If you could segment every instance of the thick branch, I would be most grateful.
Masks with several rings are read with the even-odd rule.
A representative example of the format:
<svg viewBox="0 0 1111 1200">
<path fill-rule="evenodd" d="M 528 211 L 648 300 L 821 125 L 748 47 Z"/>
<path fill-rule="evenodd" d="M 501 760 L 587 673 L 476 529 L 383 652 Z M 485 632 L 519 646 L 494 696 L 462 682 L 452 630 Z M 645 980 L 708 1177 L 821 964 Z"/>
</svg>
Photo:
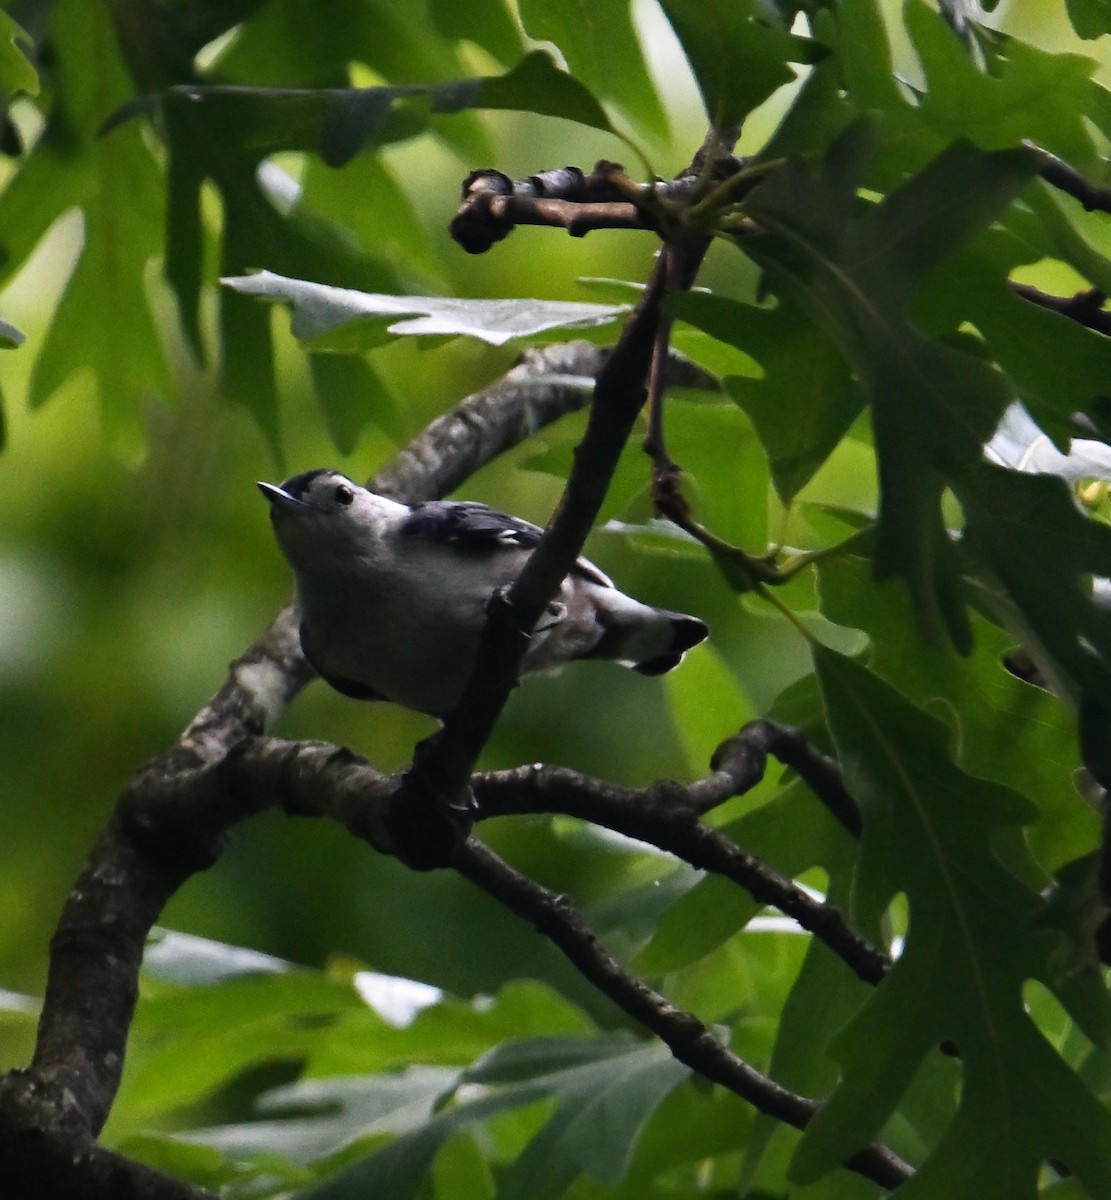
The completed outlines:
<svg viewBox="0 0 1111 1200">
<path fill-rule="evenodd" d="M 214 1192 L 187 1184 L 99 1146 L 89 1135 L 49 1124 L 49 1105 L 41 1113 L 28 1089 L 14 1087 L 5 1079 L 0 1079 L 0 1194 L 7 1200 L 218 1200 Z"/>
<path fill-rule="evenodd" d="M 61 1154 L 59 1171 L 72 1170 L 71 1193 L 59 1181 L 52 1194 L 82 1194 L 89 1149 L 112 1104 L 121 1073 L 145 938 L 169 896 L 193 873 L 209 865 L 220 853 L 223 833 L 233 822 L 275 803 L 295 812 L 307 793 L 295 781 L 323 771 L 361 774 L 355 787 L 325 790 L 340 807 L 331 813 L 384 851 L 394 849 L 380 809 L 366 803 L 369 768 L 345 760 L 332 749 L 309 746 L 279 753 L 278 743 L 255 742 L 311 676 L 298 645 L 295 613 L 288 608 L 232 666 L 225 684 L 194 718 L 175 747 L 142 769 L 126 792 L 66 902 L 53 943 L 37 1048 L 32 1068 L 0 1078 L 0 1105 L 8 1121 L 0 1147 L 0 1181 L 20 1169 L 20 1154 L 44 1138 L 65 1132 L 71 1152 Z M 437 496 L 456 486 L 475 469 L 561 415 L 586 404 L 590 380 L 606 359 L 606 352 L 581 341 L 532 352 L 500 382 L 465 401 L 430 426 L 374 478 L 378 490 L 409 499 Z M 148 1171 L 141 1187 L 118 1195 L 200 1195 L 185 1190 L 157 1192 Z M 260 778 L 270 769 L 277 772 L 265 788 L 245 786 L 251 770 Z M 397 785 L 374 776 L 383 797 Z M 690 378 L 694 369 L 680 365 L 677 369 Z"/>
<path fill-rule="evenodd" d="M 471 838 L 458 852 L 453 865 L 460 873 L 531 924 L 554 943 L 583 976 L 633 1018 L 657 1035 L 679 1060 L 704 1077 L 729 1089 L 769 1116 L 801 1129 L 807 1125 L 820 1107 L 817 1102 L 787 1090 L 759 1072 L 730 1051 L 694 1015 L 677 1008 L 629 972 L 603 948 L 567 897 L 556 894 L 513 869 L 482 844 Z M 887 1188 L 896 1188 L 913 1174 L 913 1169 L 886 1147 L 873 1142 L 844 1165 Z"/>
<path fill-rule="evenodd" d="M 387 814 L 397 778 L 380 774 L 351 752 L 331 745 L 259 737 L 247 739 L 220 762 L 201 769 L 165 772 L 160 760 L 139 774 L 88 862 L 59 926 L 38 1054 L 29 1075 L 12 1077 L 0 1100 L 6 1112 L 26 1114 L 29 1102 L 48 1117 L 41 1127 L 70 1129 L 76 1145 L 90 1150 L 89 1132 L 103 1121 L 115 1091 L 133 1003 L 140 947 L 160 908 L 184 878 L 217 857 L 224 833 L 233 823 L 273 806 L 292 814 L 334 818 L 382 852 L 393 850 Z M 695 808 L 677 809 L 681 794 L 702 810 L 755 782 L 765 769 L 756 735 L 757 755 L 742 753 L 743 733 L 721 747 L 713 775 L 686 790 L 670 782 L 637 794 L 557 770 L 526 770 L 477 777 L 476 786 L 483 803 L 507 812 L 536 809 L 535 798 L 559 800 L 561 808 L 672 848 L 690 861 L 751 884 L 754 861 L 718 834 L 698 824 Z M 560 901 L 554 918 L 538 925 L 583 970 L 583 946 L 593 946 L 587 976 L 630 1013 L 662 1036 L 682 1060 L 773 1114 L 796 1124 L 809 1118 L 813 1103 L 780 1089 L 727 1052 L 690 1015 L 659 1008 L 657 995 L 599 950 L 581 920 Z M 757 871 L 759 898 L 797 910 L 817 928 L 837 914 L 805 898 L 785 898 L 792 885 Z M 550 907 L 551 894 L 515 874 L 514 893 Z M 471 878 L 475 849 L 469 843 L 456 857 Z M 195 1197 L 204 1193 L 149 1190 L 144 1183 L 140 1196 Z M 882 1154 L 874 1148 L 861 1158 L 871 1178 Z M 61 1112 L 54 1097 L 67 1097 Z M 504 884 L 508 867 L 497 874 Z"/>
</svg>

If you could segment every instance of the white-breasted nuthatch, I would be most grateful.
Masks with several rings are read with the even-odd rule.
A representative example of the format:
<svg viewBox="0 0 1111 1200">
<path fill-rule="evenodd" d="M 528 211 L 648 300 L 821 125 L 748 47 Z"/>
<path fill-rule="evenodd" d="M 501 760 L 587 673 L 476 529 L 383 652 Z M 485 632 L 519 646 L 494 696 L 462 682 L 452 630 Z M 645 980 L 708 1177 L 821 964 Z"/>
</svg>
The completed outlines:
<svg viewBox="0 0 1111 1200">
<path fill-rule="evenodd" d="M 319 674 L 339 692 L 361 699 L 386 699 L 427 714 L 443 716 L 455 706 L 471 673 L 491 595 L 512 583 L 543 532 L 536 526 L 478 503 L 437 501 L 406 505 L 370 492 L 336 471 L 320 469 L 293 476 L 281 485 L 257 484 L 269 502 L 276 538 L 295 575 L 304 654 Z M 521 672 L 550 669 L 579 658 L 608 658 L 650 676 L 676 667 L 687 650 L 707 637 L 707 626 L 694 617 L 647 606 L 620 592 L 598 568 L 581 557 L 531 635 Z"/>
</svg>

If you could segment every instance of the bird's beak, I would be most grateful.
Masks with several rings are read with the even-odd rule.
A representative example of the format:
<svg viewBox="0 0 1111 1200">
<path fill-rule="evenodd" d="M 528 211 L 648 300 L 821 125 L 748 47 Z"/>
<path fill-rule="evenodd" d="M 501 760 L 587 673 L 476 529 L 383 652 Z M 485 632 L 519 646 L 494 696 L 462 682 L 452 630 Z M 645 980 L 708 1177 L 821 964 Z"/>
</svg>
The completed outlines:
<svg viewBox="0 0 1111 1200">
<path fill-rule="evenodd" d="M 274 511 L 283 509 L 287 510 L 297 508 L 306 507 L 305 502 L 298 499 L 280 487 L 263 481 L 258 481 L 257 485 L 264 496 L 270 503 Z"/>
</svg>

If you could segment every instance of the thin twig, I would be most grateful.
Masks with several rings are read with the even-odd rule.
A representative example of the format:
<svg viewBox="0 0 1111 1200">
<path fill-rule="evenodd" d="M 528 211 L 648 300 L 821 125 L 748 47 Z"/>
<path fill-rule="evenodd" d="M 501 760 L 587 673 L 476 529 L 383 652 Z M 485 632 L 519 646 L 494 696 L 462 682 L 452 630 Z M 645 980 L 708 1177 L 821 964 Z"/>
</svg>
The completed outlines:
<svg viewBox="0 0 1111 1200">
<path fill-rule="evenodd" d="M 678 489 L 681 470 L 667 452 L 664 430 L 664 413 L 666 393 L 666 377 L 665 368 L 668 356 L 673 319 L 666 310 L 661 310 L 656 332 L 656 336 L 648 382 L 647 407 L 647 432 L 641 446 L 652 462 L 652 495 L 657 498 L 663 491 L 674 492 Z M 675 246 L 665 245 L 661 253 L 668 292 L 681 290 L 681 282 L 676 276 Z"/>
<path fill-rule="evenodd" d="M 526 812 L 558 812 L 584 819 L 665 850 L 698 869 L 711 871 L 737 883 L 763 905 L 775 907 L 821 940 L 865 982 L 877 985 L 891 968 L 891 959 L 856 930 L 836 907 L 819 901 L 720 832 L 697 820 L 699 814 L 751 789 L 764 776 L 769 752 L 796 770 L 849 832 L 859 833 L 859 811 L 845 791 L 837 764 L 815 748 L 800 730 L 763 720 L 751 722 L 714 752 L 712 775 L 686 786 L 667 780 L 642 789 L 623 788 L 565 768 L 535 765 L 475 776 L 474 787 L 480 818 Z"/>
<path fill-rule="evenodd" d="M 820 1107 L 816 1101 L 789 1091 L 760 1073 L 728 1049 L 692 1014 L 679 1009 L 636 977 L 604 949 L 569 899 L 545 888 L 513 869 L 473 837 L 457 850 L 453 864 L 456 870 L 548 937 L 586 979 L 632 1017 L 658 1036 L 679 1060 L 704 1077 L 732 1091 L 765 1114 L 798 1128 L 805 1128 Z M 891 1190 L 913 1176 L 913 1168 L 883 1144 L 873 1143 L 846 1162 L 845 1166 Z"/>
<path fill-rule="evenodd" d="M 1036 152 L 1043 163 L 1039 174 L 1046 182 L 1076 199 L 1088 211 L 1098 211 L 1111 212 L 1111 188 L 1096 185 L 1089 181 L 1077 170 L 1062 159 L 1027 138 L 1022 144 Z"/>
<path fill-rule="evenodd" d="M 1029 302 L 1058 313 L 1098 333 L 1111 336 L 1111 313 L 1103 308 L 1107 298 L 1101 290 L 1095 288 L 1084 290 L 1072 296 L 1060 296 L 1047 293 L 1031 285 L 1012 281 L 1010 286 L 1016 295 Z"/>
<path fill-rule="evenodd" d="M 566 488 L 544 534 L 514 584 L 491 604 L 472 675 L 442 730 L 422 744 L 397 799 L 397 813 L 425 836 L 435 829 L 437 807 L 452 809 L 447 819 L 455 825 L 455 814 L 461 809 L 475 762 L 515 684 L 531 631 L 573 565 L 604 501 L 612 474 L 644 400 L 645 380 L 652 354 L 659 303 L 663 290 L 663 269 L 658 261 L 646 290 L 596 381 L 587 429 L 577 450 Z M 417 844 L 408 860 L 415 866 L 441 866 L 450 855 L 450 838 L 434 837 L 427 853 Z"/>
<path fill-rule="evenodd" d="M 819 750 L 801 729 L 767 719 L 758 719 L 746 724 L 735 737 L 724 742 L 715 753 L 713 765 L 719 768 L 735 754 L 771 754 L 798 774 L 839 823 L 854 837 L 860 837 L 862 821 L 858 804 L 845 788 L 839 763 Z"/>
</svg>

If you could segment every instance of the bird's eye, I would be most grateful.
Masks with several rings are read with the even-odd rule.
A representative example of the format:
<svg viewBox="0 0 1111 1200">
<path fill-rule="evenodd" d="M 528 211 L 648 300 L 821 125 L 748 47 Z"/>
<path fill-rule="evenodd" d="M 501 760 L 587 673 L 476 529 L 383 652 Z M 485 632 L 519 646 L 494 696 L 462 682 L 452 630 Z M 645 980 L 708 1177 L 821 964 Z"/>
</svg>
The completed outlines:
<svg viewBox="0 0 1111 1200">
<path fill-rule="evenodd" d="M 354 493 L 352 489 L 346 485 L 338 485 L 334 495 L 336 502 L 342 505 L 347 506 L 351 504 L 354 498 Z"/>
</svg>

